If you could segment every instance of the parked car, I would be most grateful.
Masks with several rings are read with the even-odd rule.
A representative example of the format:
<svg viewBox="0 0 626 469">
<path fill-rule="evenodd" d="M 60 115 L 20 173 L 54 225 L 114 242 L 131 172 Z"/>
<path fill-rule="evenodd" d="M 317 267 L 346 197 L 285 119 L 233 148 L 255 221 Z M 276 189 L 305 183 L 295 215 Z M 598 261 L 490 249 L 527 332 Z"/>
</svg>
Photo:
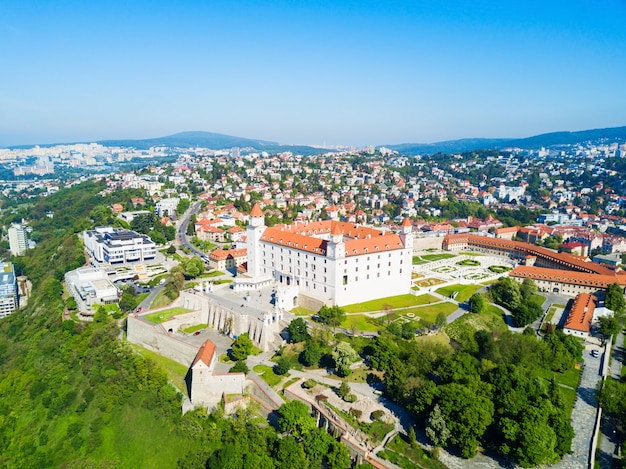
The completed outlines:
<svg viewBox="0 0 626 469">
<path fill-rule="evenodd" d="M 197 336 L 200 335 L 202 331 L 195 331 L 193 334 L 193 336 Z"/>
<path fill-rule="evenodd" d="M 599 355 L 599 354 L 598 350 L 595 349 L 591 351 L 591 355 L 594 357 L 598 357 Z"/>
</svg>

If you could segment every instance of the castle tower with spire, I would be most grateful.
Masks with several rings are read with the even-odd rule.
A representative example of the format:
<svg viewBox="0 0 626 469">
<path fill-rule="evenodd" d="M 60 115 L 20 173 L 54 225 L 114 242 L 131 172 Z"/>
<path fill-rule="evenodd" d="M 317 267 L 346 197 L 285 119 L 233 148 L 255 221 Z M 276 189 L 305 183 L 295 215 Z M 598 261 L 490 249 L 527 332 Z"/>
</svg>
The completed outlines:
<svg viewBox="0 0 626 469">
<path fill-rule="evenodd" d="M 345 257 L 345 243 L 343 240 L 343 234 L 340 228 L 338 223 L 334 223 L 331 230 L 331 237 L 327 245 L 327 257 L 331 259 L 337 259 Z"/>
<path fill-rule="evenodd" d="M 250 214 L 250 221 L 247 230 L 247 246 L 248 254 L 247 269 L 249 277 L 259 277 L 261 274 L 260 240 L 266 228 L 264 221 L 264 214 L 260 207 L 259 203 L 256 203 L 253 208 Z"/>
<path fill-rule="evenodd" d="M 411 253 L 413 248 L 414 237 L 412 229 L 412 224 L 411 220 L 407 217 L 405 217 L 401 226 L 401 230 L 399 234 L 400 238 L 404 245 L 405 249 L 411 249 Z"/>
</svg>

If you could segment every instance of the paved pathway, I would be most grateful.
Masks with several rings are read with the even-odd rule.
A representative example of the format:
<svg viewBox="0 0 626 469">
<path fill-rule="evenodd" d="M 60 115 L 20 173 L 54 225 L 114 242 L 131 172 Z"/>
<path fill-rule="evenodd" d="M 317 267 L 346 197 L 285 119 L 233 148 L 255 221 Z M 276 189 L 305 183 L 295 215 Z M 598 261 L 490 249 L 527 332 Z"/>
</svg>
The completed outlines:
<svg viewBox="0 0 626 469">
<path fill-rule="evenodd" d="M 616 440 L 616 425 L 617 423 L 614 419 L 603 416 L 601 428 L 601 434 L 599 446 L 599 455 L 600 467 L 603 469 L 611 469 L 614 455 L 616 455 L 621 442 Z M 620 333 L 617 337 L 615 343 L 612 348 L 612 359 L 610 367 L 610 373 L 607 379 L 621 379 L 621 373 L 624 357 L 624 334 Z"/>
<path fill-rule="evenodd" d="M 592 357 L 589 351 L 596 346 L 589 346 L 583 351 L 584 357 L 584 365 L 580 383 L 578 388 L 571 421 L 575 434 L 572 444 L 572 454 L 565 455 L 561 462 L 553 466 L 561 469 L 588 468 L 589 464 L 590 453 L 593 437 L 598 405 L 595 395 L 596 386 L 601 378 L 600 373 L 600 368 L 602 357 Z"/>
</svg>

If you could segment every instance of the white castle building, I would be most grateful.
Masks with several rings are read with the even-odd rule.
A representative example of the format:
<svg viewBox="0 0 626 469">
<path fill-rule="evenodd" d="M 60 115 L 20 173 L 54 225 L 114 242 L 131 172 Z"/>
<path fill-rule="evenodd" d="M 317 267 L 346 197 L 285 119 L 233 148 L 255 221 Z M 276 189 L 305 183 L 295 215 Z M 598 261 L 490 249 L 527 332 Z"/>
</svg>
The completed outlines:
<svg viewBox="0 0 626 469">
<path fill-rule="evenodd" d="M 273 281 L 286 286 L 296 286 L 300 299 L 309 298 L 330 305 L 343 305 L 362 302 L 378 298 L 404 294 L 410 292 L 413 242 L 412 226 L 409 220 L 405 218 L 399 233 L 386 232 L 360 225 L 332 220 L 265 227 L 263 213 L 257 203 L 251 212 L 247 234 L 248 254 L 247 275 L 251 278 L 247 288 L 255 282 Z"/>
</svg>

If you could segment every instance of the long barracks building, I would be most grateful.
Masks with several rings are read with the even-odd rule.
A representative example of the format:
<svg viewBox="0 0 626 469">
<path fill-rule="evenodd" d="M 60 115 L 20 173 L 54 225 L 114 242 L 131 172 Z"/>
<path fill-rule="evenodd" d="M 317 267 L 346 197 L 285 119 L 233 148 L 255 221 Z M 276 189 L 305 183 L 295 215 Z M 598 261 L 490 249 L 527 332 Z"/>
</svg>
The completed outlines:
<svg viewBox="0 0 626 469">
<path fill-rule="evenodd" d="M 509 275 L 520 282 L 527 278 L 534 280 L 540 291 L 558 293 L 575 296 L 580 293 L 596 293 L 604 291 L 611 283 L 617 283 L 622 286 L 622 291 L 626 291 L 626 274 L 618 272 L 584 258 L 566 253 L 557 253 L 551 250 L 521 242 L 471 234 L 456 234 L 445 236 L 442 248 L 449 251 L 471 251 L 495 255 L 501 255 L 517 259 L 524 263 L 511 271 Z"/>
</svg>

